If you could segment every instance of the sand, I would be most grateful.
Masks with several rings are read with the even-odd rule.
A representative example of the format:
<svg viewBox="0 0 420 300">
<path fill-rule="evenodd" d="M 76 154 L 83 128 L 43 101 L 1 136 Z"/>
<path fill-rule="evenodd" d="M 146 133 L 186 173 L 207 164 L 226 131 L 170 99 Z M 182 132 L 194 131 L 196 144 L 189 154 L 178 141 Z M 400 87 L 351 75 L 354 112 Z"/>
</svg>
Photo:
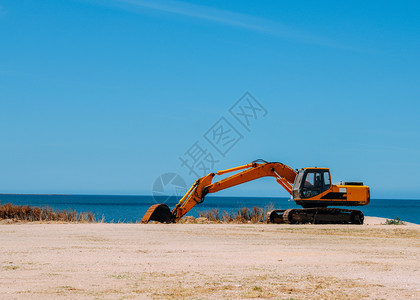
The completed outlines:
<svg viewBox="0 0 420 300">
<path fill-rule="evenodd" d="M 235 299 L 269 298 L 282 299 L 420 299 L 420 225 L 379 225 L 384 219 L 367 217 L 365 225 L 289 225 L 267 224 L 248 225 L 218 224 L 56 224 L 21 223 L 0 225 L 0 272 L 1 276 L 0 299 L 54 299 L 58 298 L 79 299 Z"/>
</svg>

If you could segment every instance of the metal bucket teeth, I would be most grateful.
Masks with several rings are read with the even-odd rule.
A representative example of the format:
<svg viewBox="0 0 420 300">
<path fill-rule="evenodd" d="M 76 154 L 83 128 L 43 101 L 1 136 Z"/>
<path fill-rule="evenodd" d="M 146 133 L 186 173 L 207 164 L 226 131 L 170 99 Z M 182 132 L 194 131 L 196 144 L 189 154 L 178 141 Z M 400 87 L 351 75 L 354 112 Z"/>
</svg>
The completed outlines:
<svg viewBox="0 0 420 300">
<path fill-rule="evenodd" d="M 156 204 L 151 206 L 143 217 L 141 221 L 141 223 L 147 224 L 150 221 L 157 221 L 163 223 L 168 223 L 172 222 L 172 214 L 170 208 L 165 204 Z"/>
</svg>

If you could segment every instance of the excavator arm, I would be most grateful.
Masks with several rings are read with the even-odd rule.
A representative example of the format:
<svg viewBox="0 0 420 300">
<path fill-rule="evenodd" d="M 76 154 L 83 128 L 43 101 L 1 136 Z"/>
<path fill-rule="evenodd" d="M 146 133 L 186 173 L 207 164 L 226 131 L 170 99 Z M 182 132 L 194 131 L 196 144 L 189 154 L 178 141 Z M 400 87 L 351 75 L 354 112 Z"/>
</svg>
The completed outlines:
<svg viewBox="0 0 420 300">
<path fill-rule="evenodd" d="M 211 173 L 197 180 L 182 198 L 171 212 L 169 208 L 166 204 L 156 204 L 150 207 L 142 219 L 140 223 L 147 223 L 153 220 L 161 222 L 177 222 L 196 205 L 204 201 L 204 197 L 210 193 L 214 193 L 235 186 L 264 177 L 270 176 L 276 178 L 276 181 L 291 194 L 295 178 L 297 174 L 295 170 L 288 166 L 278 162 L 267 162 L 260 160 L 241 166 L 221 171 L 215 173 Z M 221 175 L 236 171 L 241 171 L 228 177 L 216 182 L 212 183 L 213 179 L 216 175 Z"/>
</svg>

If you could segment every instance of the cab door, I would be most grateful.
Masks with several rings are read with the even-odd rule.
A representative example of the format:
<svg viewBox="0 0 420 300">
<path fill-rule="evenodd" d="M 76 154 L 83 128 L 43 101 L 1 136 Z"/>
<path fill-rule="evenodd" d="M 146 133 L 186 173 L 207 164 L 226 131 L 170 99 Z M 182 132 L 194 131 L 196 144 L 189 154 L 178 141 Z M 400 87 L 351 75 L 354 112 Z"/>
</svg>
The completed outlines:
<svg viewBox="0 0 420 300">
<path fill-rule="evenodd" d="M 320 194 L 329 189 L 331 185 L 330 178 L 329 169 L 305 169 L 300 186 L 300 193 L 301 198 L 312 198 Z"/>
</svg>

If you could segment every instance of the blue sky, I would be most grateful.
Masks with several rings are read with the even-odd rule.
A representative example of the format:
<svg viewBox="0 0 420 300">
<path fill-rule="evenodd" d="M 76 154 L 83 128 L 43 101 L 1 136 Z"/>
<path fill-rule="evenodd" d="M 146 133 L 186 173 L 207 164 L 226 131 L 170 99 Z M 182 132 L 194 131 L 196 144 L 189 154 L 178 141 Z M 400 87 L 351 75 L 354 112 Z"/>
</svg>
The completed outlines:
<svg viewBox="0 0 420 300">
<path fill-rule="evenodd" d="M 196 142 L 215 159 L 212 171 L 244 164 L 258 158 L 286 163 L 294 168 L 317 166 L 330 168 L 333 180 L 359 180 L 369 184 L 373 198 L 401 198 L 420 199 L 420 185 L 417 180 L 420 167 L 420 17 L 420 4 L 416 1 L 188 1 L 97 0 L 0 1 L 0 179 L 0 191 L 4 193 L 151 194 L 155 179 L 167 172 L 178 173 L 189 186 L 196 178 L 180 161 Z M 235 188 L 220 195 L 261 196 L 289 196 L 274 180 L 266 178 Z M 248 130 L 228 111 L 248 91 L 268 113 L 253 118 Z M 223 117 L 242 137 L 222 156 L 204 135 L 216 128 Z"/>
</svg>

